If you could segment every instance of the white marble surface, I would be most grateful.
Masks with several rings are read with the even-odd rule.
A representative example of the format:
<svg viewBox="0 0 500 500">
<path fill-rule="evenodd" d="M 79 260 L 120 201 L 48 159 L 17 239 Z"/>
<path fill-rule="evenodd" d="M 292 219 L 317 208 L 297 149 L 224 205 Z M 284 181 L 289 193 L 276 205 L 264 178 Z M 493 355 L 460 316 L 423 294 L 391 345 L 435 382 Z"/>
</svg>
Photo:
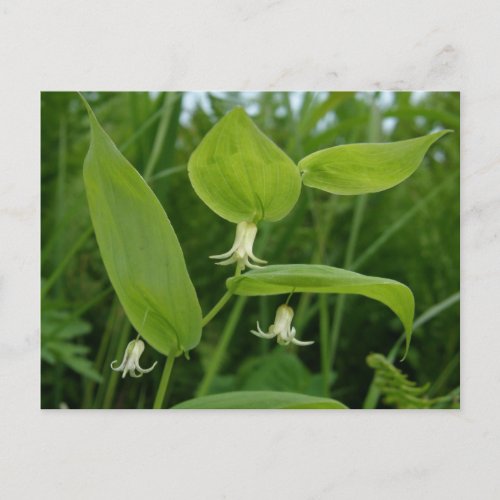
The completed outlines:
<svg viewBox="0 0 500 500">
<path fill-rule="evenodd" d="M 499 99 L 500 5 L 496 0 L 469 2 L 430 0 L 335 1 L 263 0 L 183 1 L 54 1 L 0 0 L 0 173 L 0 497 L 8 499 L 166 498 L 179 499 L 357 499 L 361 498 L 400 499 L 495 499 L 500 497 L 500 318 L 500 206 Z M 462 90 L 462 411 L 322 412 L 52 412 L 39 410 L 39 90 L 287 89 L 436 89 Z"/>
</svg>

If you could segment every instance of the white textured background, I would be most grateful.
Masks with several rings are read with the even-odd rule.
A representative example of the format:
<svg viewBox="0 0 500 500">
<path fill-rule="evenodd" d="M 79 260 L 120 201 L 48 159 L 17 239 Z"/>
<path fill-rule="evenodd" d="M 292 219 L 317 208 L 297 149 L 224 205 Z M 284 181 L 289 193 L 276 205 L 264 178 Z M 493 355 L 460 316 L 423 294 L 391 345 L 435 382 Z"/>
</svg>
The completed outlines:
<svg viewBox="0 0 500 500">
<path fill-rule="evenodd" d="M 500 499 L 500 198 L 499 105 L 500 5 L 498 1 L 419 0 L 345 1 L 318 0 L 112 1 L 0 0 L 0 331 L 0 498 L 13 499 L 165 498 L 170 499 L 472 499 Z M 39 91 L 43 90 L 274 90 L 438 89 L 462 91 L 462 411 L 238 412 L 68 412 L 39 410 Z"/>
</svg>

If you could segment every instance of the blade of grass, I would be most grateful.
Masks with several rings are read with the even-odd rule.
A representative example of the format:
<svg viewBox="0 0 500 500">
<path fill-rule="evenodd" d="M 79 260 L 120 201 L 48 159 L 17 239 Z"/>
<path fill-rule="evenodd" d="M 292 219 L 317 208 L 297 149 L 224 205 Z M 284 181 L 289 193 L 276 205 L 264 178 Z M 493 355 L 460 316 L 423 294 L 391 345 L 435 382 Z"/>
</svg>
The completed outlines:
<svg viewBox="0 0 500 500">
<path fill-rule="evenodd" d="M 349 238 L 343 267 L 347 270 L 351 268 L 359 234 L 366 207 L 367 197 L 365 194 L 357 198 L 354 210 L 352 226 Z M 330 364 L 330 368 L 334 366 L 338 345 L 347 295 L 339 295 L 336 300 L 330 336 L 330 349 L 329 354 Z"/>
<path fill-rule="evenodd" d="M 153 183 L 160 179 L 176 174 L 176 173 L 187 172 L 187 165 L 180 165 L 176 166 L 168 167 L 160 171 L 156 174 L 151 176 L 150 181 L 150 183 Z"/>
<path fill-rule="evenodd" d="M 97 390 L 93 404 L 93 408 L 98 409 L 103 407 L 103 402 L 111 375 L 115 373 L 109 368 L 111 363 L 115 359 L 115 355 L 118 351 L 117 347 L 120 338 L 120 334 L 127 325 L 127 321 L 122 308 L 117 299 L 115 299 L 107 322 L 109 325 L 109 334 L 103 335 L 98 352 L 98 358 L 101 354 L 102 358 L 99 361 L 99 372 L 102 375 L 103 379 Z M 115 313 L 115 319 L 110 321 L 110 317 Z"/>
<path fill-rule="evenodd" d="M 68 226 L 78 220 L 78 217 L 82 216 L 79 210 L 85 201 L 84 191 L 83 191 L 71 197 L 71 200 L 67 200 L 65 212 L 63 217 L 58 224 L 51 227 L 51 232 L 47 239 L 43 243 L 41 250 L 41 268 L 45 269 L 49 261 L 53 259 L 59 239 L 67 235 Z M 84 228 L 88 227 L 90 224 L 88 217 L 86 221 L 78 221 L 83 223 Z"/>
<path fill-rule="evenodd" d="M 73 258 L 83 246 L 87 241 L 93 233 L 93 229 L 90 225 L 81 235 L 80 237 L 74 244 L 66 253 L 64 257 L 61 260 L 56 268 L 48 279 L 44 281 L 41 290 L 41 300 L 43 301 L 47 295 L 47 294 L 57 281 L 64 271 L 67 265 L 71 262 Z"/>
<path fill-rule="evenodd" d="M 112 371 L 107 383 L 102 405 L 102 409 L 108 409 L 112 407 L 118 381 L 120 376 L 120 372 Z M 116 350 L 116 357 L 113 359 L 121 360 L 125 351 L 126 346 L 128 342 L 131 331 L 131 325 L 127 318 L 124 318 L 125 323 L 119 334 L 119 338 Z"/>
<path fill-rule="evenodd" d="M 319 299 L 320 331 L 320 345 L 321 365 L 322 381 L 323 395 L 328 396 L 330 392 L 330 373 L 329 350 L 328 348 L 329 344 L 329 323 L 330 325 L 329 313 L 328 296 L 325 294 L 320 294 Z"/>
<path fill-rule="evenodd" d="M 164 103 L 160 120 L 153 144 L 151 152 L 149 156 L 148 161 L 144 170 L 143 176 L 147 183 L 150 181 L 157 163 L 160 157 L 165 140 L 169 130 L 169 126 L 171 126 L 171 121 L 170 121 L 173 110 L 176 103 L 182 95 L 178 93 L 167 93 L 165 97 Z"/>
<path fill-rule="evenodd" d="M 54 334 L 56 334 L 64 328 L 69 324 L 84 314 L 94 306 L 99 303 L 114 290 L 112 287 L 109 287 L 104 290 L 100 292 L 94 297 L 84 304 L 75 310 L 71 314 L 66 321 L 62 322 L 59 327 L 55 330 Z"/>
<path fill-rule="evenodd" d="M 460 358 L 460 354 L 458 351 L 451 359 L 440 374 L 435 381 L 431 386 L 428 392 L 428 396 L 431 397 L 440 392 L 441 392 L 449 378 L 454 372 L 459 364 Z"/>
<path fill-rule="evenodd" d="M 65 115 L 61 113 L 60 120 L 59 135 L 58 158 L 57 180 L 57 184 L 55 204 L 55 223 L 56 227 L 60 224 L 64 217 L 66 204 L 66 194 L 67 160 L 67 123 Z M 64 241 L 62 237 L 58 237 L 56 241 L 53 257 L 54 261 L 54 267 L 57 267 L 62 258 Z M 60 296 L 62 292 L 62 283 L 57 281 L 53 284 L 56 286 L 56 294 Z"/>
<path fill-rule="evenodd" d="M 120 306 L 118 302 L 114 301 L 107 319 L 103 334 L 100 341 L 97 354 L 94 363 L 94 368 L 98 373 L 102 373 L 104 360 L 109 346 L 112 331 L 115 329 L 116 322 L 118 318 L 118 313 Z M 95 405 L 95 397 L 94 392 L 96 384 L 94 381 L 86 380 L 84 388 L 83 408 L 90 408 Z"/>
<path fill-rule="evenodd" d="M 330 324 L 328 297 L 327 295 L 320 295 L 318 299 L 319 307 L 319 323 L 320 353 L 323 395 L 328 396 L 330 389 L 330 374 L 329 351 L 329 322 Z M 322 217 L 316 205 L 313 190 L 307 190 L 309 209 L 312 215 L 314 228 L 316 235 L 316 246 L 311 259 L 311 263 L 322 263 L 325 252 L 327 239 L 330 232 L 330 226 L 333 219 L 331 215 L 332 210 L 326 210 L 326 216 Z M 306 298 L 300 305 L 306 304 Z M 330 200 L 335 199 L 335 197 L 331 197 Z M 305 313 L 304 309 L 301 313 Z"/>
<path fill-rule="evenodd" d="M 402 216 L 399 218 L 380 235 L 355 261 L 352 265 L 351 270 L 357 270 L 362 266 L 393 236 L 410 222 L 412 218 L 425 209 L 437 196 L 440 193 L 455 179 L 458 174 L 458 172 L 443 181 Z"/>
<path fill-rule="evenodd" d="M 165 365 L 160 382 L 160 383 L 154 402 L 153 409 L 161 409 L 164 403 L 165 397 L 169 383 L 171 374 L 175 360 L 175 356 L 168 356 Z"/>
</svg>

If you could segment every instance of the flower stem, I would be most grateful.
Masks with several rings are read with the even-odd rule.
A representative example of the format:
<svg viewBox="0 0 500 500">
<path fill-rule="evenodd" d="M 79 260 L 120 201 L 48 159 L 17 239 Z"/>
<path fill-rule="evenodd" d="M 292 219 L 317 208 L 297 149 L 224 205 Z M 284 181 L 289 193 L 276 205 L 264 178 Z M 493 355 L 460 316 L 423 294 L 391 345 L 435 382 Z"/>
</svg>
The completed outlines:
<svg viewBox="0 0 500 500">
<path fill-rule="evenodd" d="M 231 291 L 227 291 L 216 304 L 207 314 L 207 315 L 202 318 L 202 327 L 206 326 L 218 313 L 220 311 L 233 295 Z"/>
<path fill-rule="evenodd" d="M 249 297 L 238 297 L 238 299 L 235 303 L 227 321 L 215 350 L 213 354 L 209 365 L 196 393 L 196 397 L 200 397 L 208 394 L 213 381 L 223 363 L 226 352 L 236 328 L 244 307 L 248 298 Z"/>
<path fill-rule="evenodd" d="M 355 204 L 352 225 L 346 251 L 346 254 L 343 266 L 346 269 L 350 269 L 353 261 L 360 231 L 367 203 L 367 195 L 362 195 L 357 198 Z M 339 295 L 336 302 L 334 312 L 330 340 L 330 367 L 333 367 L 335 361 L 345 307 L 346 301 L 346 295 Z"/>
<path fill-rule="evenodd" d="M 162 375 L 160 383 L 154 402 L 153 409 L 161 409 L 163 405 L 165 399 L 165 395 L 167 390 L 173 366 L 175 361 L 175 356 L 170 354 L 167 358 Z"/>
<path fill-rule="evenodd" d="M 202 318 L 202 327 L 206 326 L 218 313 L 222 309 L 232 296 L 234 294 L 228 290 L 221 298 L 212 309 L 208 312 L 206 316 Z M 236 265 L 234 276 L 236 277 L 240 275 L 242 271 L 241 265 Z"/>
</svg>

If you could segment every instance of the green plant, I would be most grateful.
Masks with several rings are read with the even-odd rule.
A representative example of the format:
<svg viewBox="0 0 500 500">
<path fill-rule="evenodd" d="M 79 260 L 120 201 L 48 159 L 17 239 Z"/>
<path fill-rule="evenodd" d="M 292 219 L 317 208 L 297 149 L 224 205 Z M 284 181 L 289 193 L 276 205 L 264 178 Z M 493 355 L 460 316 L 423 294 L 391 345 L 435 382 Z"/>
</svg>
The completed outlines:
<svg viewBox="0 0 500 500">
<path fill-rule="evenodd" d="M 414 382 L 409 380 L 407 375 L 402 373 L 400 369 L 396 368 L 384 355 L 373 353 L 367 357 L 367 362 L 368 366 L 375 370 L 374 383 L 383 395 L 383 400 L 386 405 L 402 409 L 424 409 L 450 407 L 454 408 L 458 408 L 459 394 L 458 389 L 451 391 L 448 395 L 437 397 L 429 397 L 430 382 L 420 387 Z"/>
<path fill-rule="evenodd" d="M 235 264 L 234 277 L 227 280 L 227 290 L 218 303 L 202 318 L 199 304 L 175 233 L 159 201 L 135 169 L 127 162 L 97 121 L 87 103 L 92 132 L 90 149 L 85 161 L 84 173 L 88 202 L 102 258 L 118 297 L 139 336 L 168 358 L 155 401 L 155 409 L 162 406 L 175 357 L 196 348 L 200 342 L 202 326 L 206 326 L 234 295 L 252 296 L 283 295 L 290 297 L 296 293 L 348 293 L 364 295 L 384 303 L 396 313 L 404 324 L 406 335 L 405 356 L 409 349 L 414 310 L 413 295 L 407 287 L 393 280 L 372 277 L 332 267 L 307 264 L 295 265 L 272 265 L 259 269 L 266 262 L 254 256 L 253 249 L 259 223 L 279 221 L 293 209 L 298 199 L 302 184 L 338 194 L 361 194 L 385 190 L 401 182 L 415 171 L 428 148 L 447 131 L 438 132 L 415 140 L 376 144 L 356 144 L 330 148 L 307 156 L 296 165 L 257 128 L 242 109 L 234 108 L 205 137 L 190 158 L 188 167 L 191 183 L 200 197 L 214 212 L 237 225 L 235 241 L 228 253 L 212 256 L 222 265 Z M 281 315 L 279 307 L 275 322 L 266 334 L 259 329 L 259 336 L 276 337 L 281 344 L 298 343 L 292 323 L 293 311 L 287 304 L 287 316 Z M 130 343 L 122 367 L 135 352 L 136 344 Z M 327 358 L 329 348 L 327 339 L 320 345 Z M 217 371 L 218 358 L 214 357 L 213 374 Z M 207 383 L 198 395 L 203 397 L 208 387 Z M 231 406 L 229 395 L 224 404 Z M 241 274 L 248 266 L 252 270 Z"/>
</svg>

